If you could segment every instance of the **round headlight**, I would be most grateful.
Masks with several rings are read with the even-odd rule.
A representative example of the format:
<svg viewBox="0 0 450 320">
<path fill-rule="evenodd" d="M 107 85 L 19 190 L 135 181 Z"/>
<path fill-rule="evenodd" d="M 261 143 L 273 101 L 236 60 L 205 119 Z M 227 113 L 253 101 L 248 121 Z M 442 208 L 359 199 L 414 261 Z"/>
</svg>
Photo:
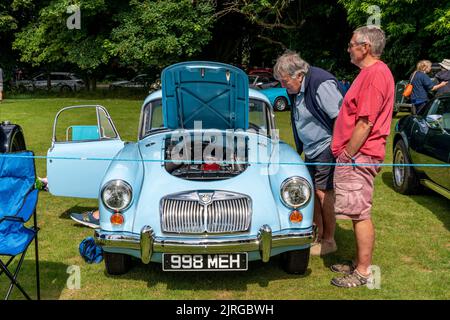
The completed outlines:
<svg viewBox="0 0 450 320">
<path fill-rule="evenodd" d="M 132 189 L 129 184 L 122 180 L 112 180 L 105 184 L 102 190 L 101 197 L 102 195 L 102 200 L 105 206 L 109 209 L 115 211 L 119 211 L 123 210 L 127 208 L 131 202 L 132 196 Z"/>
<path fill-rule="evenodd" d="M 297 208 L 302 206 L 308 202 L 311 196 L 311 187 L 307 180 L 303 178 L 299 177 L 292 177 L 287 179 L 282 183 L 280 192 L 281 194 L 281 198 L 284 204 L 289 207 L 293 208 Z"/>
</svg>

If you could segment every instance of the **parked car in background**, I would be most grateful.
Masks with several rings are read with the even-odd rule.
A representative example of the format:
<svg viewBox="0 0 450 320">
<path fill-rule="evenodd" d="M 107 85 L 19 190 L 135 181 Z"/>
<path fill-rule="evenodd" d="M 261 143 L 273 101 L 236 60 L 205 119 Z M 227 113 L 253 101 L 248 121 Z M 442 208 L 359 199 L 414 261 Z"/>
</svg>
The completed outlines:
<svg viewBox="0 0 450 320">
<path fill-rule="evenodd" d="M 103 248 L 106 270 L 109 274 L 123 274 L 129 270 L 131 257 L 139 258 L 143 263 L 161 263 L 163 271 L 247 271 L 249 261 L 260 260 L 266 262 L 280 254 L 282 267 L 289 273 L 305 274 L 308 267 L 310 246 L 315 236 L 313 225 L 314 198 L 313 183 L 306 167 L 297 152 L 286 143 L 279 143 L 270 102 L 260 91 L 249 89 L 247 76 L 242 70 L 226 64 L 200 61 L 175 64 L 164 69 L 162 76 L 162 90 L 155 91 L 145 99 L 141 111 L 137 143 L 125 142 L 121 139 L 107 110 L 100 106 L 77 106 L 64 108 L 56 115 L 52 144 L 48 152 L 47 167 L 49 190 L 53 195 L 99 199 L 100 228 L 95 231 L 96 242 Z M 92 111 L 94 124 L 79 122 L 84 118 L 72 115 L 84 111 Z M 284 162 L 297 163 L 297 165 L 280 165 L 279 154 Z M 98 157 L 103 161 L 88 161 Z"/>
<path fill-rule="evenodd" d="M 292 107 L 291 102 L 291 100 L 287 92 L 286 88 L 281 87 L 281 84 L 279 84 L 275 87 L 261 90 L 259 91 L 264 94 L 269 100 L 275 111 L 282 111 L 287 110 L 287 109 Z"/>
<path fill-rule="evenodd" d="M 409 115 L 402 118 L 396 124 L 393 143 L 394 147 L 393 153 L 394 157 L 393 176 L 393 184 L 396 191 L 403 194 L 410 194 L 419 192 L 421 186 L 425 186 L 450 199 L 450 167 L 437 167 L 432 164 L 450 164 L 450 94 L 444 94 L 431 100 L 425 107 L 421 109 L 417 115 Z M 422 164 L 425 166 L 410 166 L 413 164 Z"/>
<path fill-rule="evenodd" d="M 28 91 L 43 90 L 48 90 L 48 78 L 50 78 L 50 91 L 65 92 L 78 91 L 85 88 L 84 81 L 80 77 L 73 73 L 63 72 L 50 72 L 50 74 L 41 73 L 34 77 L 30 80 L 20 80 L 13 82 L 13 88 L 14 88 L 22 92 Z"/>
<path fill-rule="evenodd" d="M 271 68 L 252 68 L 248 70 L 248 75 L 259 75 L 269 77 L 273 77 L 273 69 Z"/>
<path fill-rule="evenodd" d="M 278 81 L 272 76 L 254 74 L 252 75 L 248 75 L 250 88 L 255 89 L 265 89 L 275 87 L 279 85 L 279 81 Z"/>
<path fill-rule="evenodd" d="M 114 82 L 110 84 L 109 89 L 114 90 L 114 89 L 123 88 L 131 89 L 144 90 L 148 90 L 155 79 L 151 76 L 148 74 L 140 74 L 129 80 L 123 80 Z"/>
</svg>

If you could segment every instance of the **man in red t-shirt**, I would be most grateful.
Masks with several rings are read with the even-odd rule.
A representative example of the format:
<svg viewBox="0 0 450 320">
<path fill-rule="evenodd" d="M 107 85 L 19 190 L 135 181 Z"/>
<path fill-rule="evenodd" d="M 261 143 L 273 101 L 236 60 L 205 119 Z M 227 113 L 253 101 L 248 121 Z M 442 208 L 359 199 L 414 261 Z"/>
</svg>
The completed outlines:
<svg viewBox="0 0 450 320">
<path fill-rule="evenodd" d="M 351 62 L 361 69 L 359 74 L 346 94 L 334 127 L 332 143 L 331 147 L 337 163 L 334 175 L 335 197 L 335 213 L 339 217 L 353 220 L 356 243 L 356 259 L 350 263 L 336 264 L 331 267 L 332 271 L 346 274 L 345 276 L 332 279 L 331 284 L 341 287 L 354 287 L 367 284 L 369 280 L 375 236 L 374 227 L 370 216 L 372 203 L 374 177 L 380 170 L 379 164 L 384 160 L 386 139 L 390 132 L 394 100 L 394 79 L 387 65 L 379 59 L 385 46 L 385 34 L 380 28 L 373 26 L 367 26 L 356 29 L 348 46 Z"/>
</svg>

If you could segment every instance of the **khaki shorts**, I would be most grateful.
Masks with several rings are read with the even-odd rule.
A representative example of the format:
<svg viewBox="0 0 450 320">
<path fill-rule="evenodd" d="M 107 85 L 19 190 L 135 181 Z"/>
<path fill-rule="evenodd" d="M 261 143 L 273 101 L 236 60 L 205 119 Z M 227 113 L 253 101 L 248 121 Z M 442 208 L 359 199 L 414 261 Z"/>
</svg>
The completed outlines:
<svg viewBox="0 0 450 320">
<path fill-rule="evenodd" d="M 336 217 L 341 219 L 362 220 L 367 220 L 371 218 L 371 211 L 374 186 L 374 178 L 382 167 L 373 165 L 367 166 L 352 166 L 351 159 L 342 153 L 336 160 L 336 163 L 350 163 L 348 166 L 337 165 L 334 174 L 335 200 L 335 209 Z M 379 164 L 381 161 L 357 152 L 354 158 L 356 163 Z"/>
</svg>

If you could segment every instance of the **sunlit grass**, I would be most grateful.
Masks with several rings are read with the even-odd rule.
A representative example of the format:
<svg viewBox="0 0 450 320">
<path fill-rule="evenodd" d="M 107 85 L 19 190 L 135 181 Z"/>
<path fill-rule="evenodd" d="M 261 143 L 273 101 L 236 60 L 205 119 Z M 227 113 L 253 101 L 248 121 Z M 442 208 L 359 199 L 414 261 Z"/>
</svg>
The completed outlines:
<svg viewBox="0 0 450 320">
<path fill-rule="evenodd" d="M 381 290 L 370 290 L 366 287 L 355 289 L 345 290 L 332 287 L 329 283 L 333 275 L 327 266 L 341 259 L 351 258 L 354 251 L 354 242 L 351 223 L 347 221 L 338 221 L 336 236 L 339 249 L 337 253 L 324 258 L 312 257 L 307 275 L 302 277 L 286 274 L 279 267 L 278 258 L 266 263 L 256 262 L 250 263 L 248 272 L 173 273 L 163 272 L 159 264 L 142 265 L 138 263 L 128 274 L 121 276 L 109 276 L 105 274 L 103 263 L 90 265 L 84 262 L 78 252 L 78 245 L 85 238 L 93 235 L 93 230 L 78 225 L 68 218 L 71 211 L 80 212 L 97 206 L 96 200 L 55 197 L 47 193 L 41 193 L 38 205 L 40 231 L 39 238 L 42 295 L 43 299 L 449 299 L 450 267 L 450 201 L 432 192 L 410 197 L 393 192 L 391 168 L 386 166 L 376 178 L 373 214 L 377 237 L 373 263 L 381 268 Z M 9 120 L 22 126 L 26 137 L 27 147 L 38 155 L 45 155 L 50 145 L 54 117 L 61 107 L 78 104 L 101 104 L 107 108 L 122 138 L 131 141 L 136 141 L 141 100 L 88 100 L 75 98 L 55 99 L 35 99 L 7 100 L 0 106 L 0 120 Z M 31 247 L 19 279 L 25 288 L 34 289 L 34 251 Z M 289 112 L 276 113 L 276 120 L 282 139 L 293 145 L 289 116 Z M 80 266 L 82 287 L 78 290 L 68 290 L 66 283 L 69 276 L 66 269 L 72 265 Z M 36 162 L 38 176 L 46 176 L 46 161 L 39 158 Z M 388 140 L 386 164 L 392 161 L 392 144 Z M 7 289 L 7 283 L 3 275 L 0 279 L 0 293 Z M 23 299 L 16 288 L 12 298 Z"/>
</svg>

